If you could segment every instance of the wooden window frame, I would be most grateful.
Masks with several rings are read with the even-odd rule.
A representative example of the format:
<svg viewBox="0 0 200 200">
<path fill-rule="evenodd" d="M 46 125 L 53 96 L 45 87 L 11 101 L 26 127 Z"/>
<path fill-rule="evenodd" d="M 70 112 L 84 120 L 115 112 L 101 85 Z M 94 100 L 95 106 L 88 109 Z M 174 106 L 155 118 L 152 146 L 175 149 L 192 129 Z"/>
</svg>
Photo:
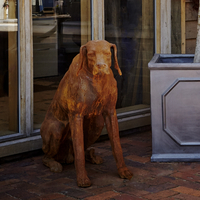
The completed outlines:
<svg viewBox="0 0 200 200">
<path fill-rule="evenodd" d="M 162 53 L 163 54 L 171 54 L 171 0 L 155 0 L 155 4 L 156 6 L 155 11 L 156 9 L 155 20 L 155 29 L 156 39 L 155 37 L 156 45 L 156 51 L 154 51 L 158 54 Z M 181 53 L 184 54 L 185 54 L 185 8 L 185 0 L 180 0 L 181 2 Z"/>
</svg>

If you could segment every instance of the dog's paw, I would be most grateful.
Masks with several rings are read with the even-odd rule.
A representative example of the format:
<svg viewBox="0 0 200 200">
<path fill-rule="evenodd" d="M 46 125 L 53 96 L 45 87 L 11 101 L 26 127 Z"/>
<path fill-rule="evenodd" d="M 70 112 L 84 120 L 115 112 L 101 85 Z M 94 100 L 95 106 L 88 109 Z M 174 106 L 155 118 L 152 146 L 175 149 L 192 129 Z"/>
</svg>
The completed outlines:
<svg viewBox="0 0 200 200">
<path fill-rule="evenodd" d="M 94 164 L 102 164 L 103 162 L 103 160 L 100 156 L 96 155 L 94 160 L 93 161 Z"/>
<path fill-rule="evenodd" d="M 65 163 L 69 164 L 74 162 L 74 156 L 72 154 L 68 154 L 66 158 L 65 159 Z"/>
<path fill-rule="evenodd" d="M 56 161 L 52 158 L 45 156 L 44 156 L 43 160 L 43 164 L 48 167 L 49 167 L 52 172 L 62 172 L 62 165 L 58 162 Z"/>
<path fill-rule="evenodd" d="M 77 183 L 79 187 L 84 187 L 82 188 L 90 187 L 91 186 L 91 182 L 89 178 L 86 176 L 85 177 L 81 178 L 83 177 L 79 178 L 81 177 L 77 178 Z"/>
<path fill-rule="evenodd" d="M 49 166 L 51 171 L 56 173 L 61 172 L 62 172 L 62 166 L 59 162 L 53 161 L 50 163 L 49 162 Z"/>
<path fill-rule="evenodd" d="M 95 150 L 96 149 L 92 148 L 86 151 L 86 160 L 94 164 L 102 164 L 103 162 L 103 160 L 100 156 L 96 155 L 95 154 Z"/>
<path fill-rule="evenodd" d="M 129 179 L 130 181 L 133 176 L 133 174 L 127 167 L 123 167 L 119 169 L 118 170 L 119 176 L 124 179 Z"/>
</svg>

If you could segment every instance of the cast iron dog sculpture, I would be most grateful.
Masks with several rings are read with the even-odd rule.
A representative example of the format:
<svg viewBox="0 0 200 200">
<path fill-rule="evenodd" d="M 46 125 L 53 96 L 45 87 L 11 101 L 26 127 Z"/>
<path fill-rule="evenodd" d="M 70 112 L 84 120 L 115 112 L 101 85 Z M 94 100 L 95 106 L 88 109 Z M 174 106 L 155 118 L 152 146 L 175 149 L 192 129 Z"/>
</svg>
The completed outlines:
<svg viewBox="0 0 200 200">
<path fill-rule="evenodd" d="M 46 115 L 41 127 L 41 134 L 43 141 L 43 146 L 42 148 L 45 154 L 43 161 L 44 165 L 48 166 L 52 172 L 62 172 L 62 165 L 59 163 L 70 163 L 74 162 L 76 171 L 78 187 L 89 187 L 91 182 L 87 175 L 85 168 L 85 152 L 99 137 L 102 131 L 105 122 L 112 148 L 113 154 L 115 158 L 118 171 L 121 178 L 126 178 L 130 179 L 133 175 L 128 169 L 124 162 L 120 141 L 117 117 L 115 108 L 117 99 L 117 84 L 111 69 L 111 48 L 114 48 L 114 61 L 115 67 L 120 75 L 122 75 L 121 71 L 118 65 L 116 45 L 110 43 L 104 40 L 90 41 L 85 45 L 81 46 L 80 52 L 73 60 L 68 70 L 61 81 Z M 99 164 L 103 162 L 102 158 L 94 154 L 94 149 L 92 149 L 87 151 L 87 158 L 93 163 Z"/>
</svg>

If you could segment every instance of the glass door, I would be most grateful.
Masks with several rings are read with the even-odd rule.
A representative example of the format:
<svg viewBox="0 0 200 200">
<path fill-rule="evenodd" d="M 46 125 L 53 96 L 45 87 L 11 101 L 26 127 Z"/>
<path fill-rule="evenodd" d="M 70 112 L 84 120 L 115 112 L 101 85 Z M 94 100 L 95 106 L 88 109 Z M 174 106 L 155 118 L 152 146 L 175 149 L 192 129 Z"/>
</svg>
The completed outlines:
<svg viewBox="0 0 200 200">
<path fill-rule="evenodd" d="M 127 117 L 127 123 L 121 125 L 121 130 L 132 128 L 136 126 L 150 125 L 150 74 L 148 68 L 148 63 L 151 59 L 154 53 L 154 21 L 153 0 L 146 1 L 146 0 L 108 0 L 104 1 L 105 13 L 105 39 L 110 42 L 116 44 L 118 49 L 118 60 L 122 73 L 120 77 L 114 69 L 113 71 L 118 84 L 118 96 L 117 109 L 119 122 L 126 121 Z M 141 117 L 139 122 L 138 114 Z M 134 119 L 136 123 L 133 122 Z"/>
<path fill-rule="evenodd" d="M 17 35 L 18 27 L 18 15 L 17 0 L 0 0 L 0 140 L 8 137 L 13 136 L 14 133 L 18 133 L 19 129 L 18 108 L 18 49 L 18 33 Z"/>
<path fill-rule="evenodd" d="M 79 52 L 80 46 L 91 39 L 90 20 L 90 0 L 44 0 L 40 1 L 34 0 L 32 1 L 33 39 L 33 55 L 34 89 L 34 114 L 33 118 L 34 124 L 33 126 L 34 130 L 39 129 L 43 120 L 60 81 L 70 66 L 72 60 Z"/>
</svg>

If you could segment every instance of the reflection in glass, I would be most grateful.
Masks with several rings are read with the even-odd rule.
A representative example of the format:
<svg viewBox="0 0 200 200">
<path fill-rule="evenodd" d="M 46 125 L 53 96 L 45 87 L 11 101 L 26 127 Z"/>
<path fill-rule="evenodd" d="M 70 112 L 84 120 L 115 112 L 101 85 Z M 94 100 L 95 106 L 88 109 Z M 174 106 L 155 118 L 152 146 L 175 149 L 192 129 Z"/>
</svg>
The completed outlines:
<svg viewBox="0 0 200 200">
<path fill-rule="evenodd" d="M 105 39 L 108 41 L 116 44 L 118 49 L 118 58 L 119 64 L 121 68 L 122 73 L 122 77 L 118 76 L 116 71 L 115 76 L 118 83 L 118 97 L 117 108 L 131 107 L 129 109 L 139 109 L 145 107 L 149 107 L 150 101 L 150 77 L 148 67 L 148 63 L 151 59 L 153 55 L 154 34 L 153 17 L 153 0 L 145 1 L 147 0 L 105 0 Z"/>
<path fill-rule="evenodd" d="M 0 25 L 1 23 L 0 30 L 0 136 L 2 136 L 18 132 L 18 69 L 17 62 L 18 64 L 17 57 L 17 28 L 18 30 L 17 21 L 17 0 L 0 0 Z"/>
<path fill-rule="evenodd" d="M 60 81 L 67 70 L 73 58 L 79 53 L 79 49 L 81 45 L 87 42 L 90 38 L 89 22 L 90 18 L 89 14 L 90 10 L 90 1 L 82 0 L 66 0 L 64 1 L 44 0 L 42 1 L 33 1 L 33 54 L 34 76 L 34 129 L 40 128 L 42 122 Z"/>
</svg>

